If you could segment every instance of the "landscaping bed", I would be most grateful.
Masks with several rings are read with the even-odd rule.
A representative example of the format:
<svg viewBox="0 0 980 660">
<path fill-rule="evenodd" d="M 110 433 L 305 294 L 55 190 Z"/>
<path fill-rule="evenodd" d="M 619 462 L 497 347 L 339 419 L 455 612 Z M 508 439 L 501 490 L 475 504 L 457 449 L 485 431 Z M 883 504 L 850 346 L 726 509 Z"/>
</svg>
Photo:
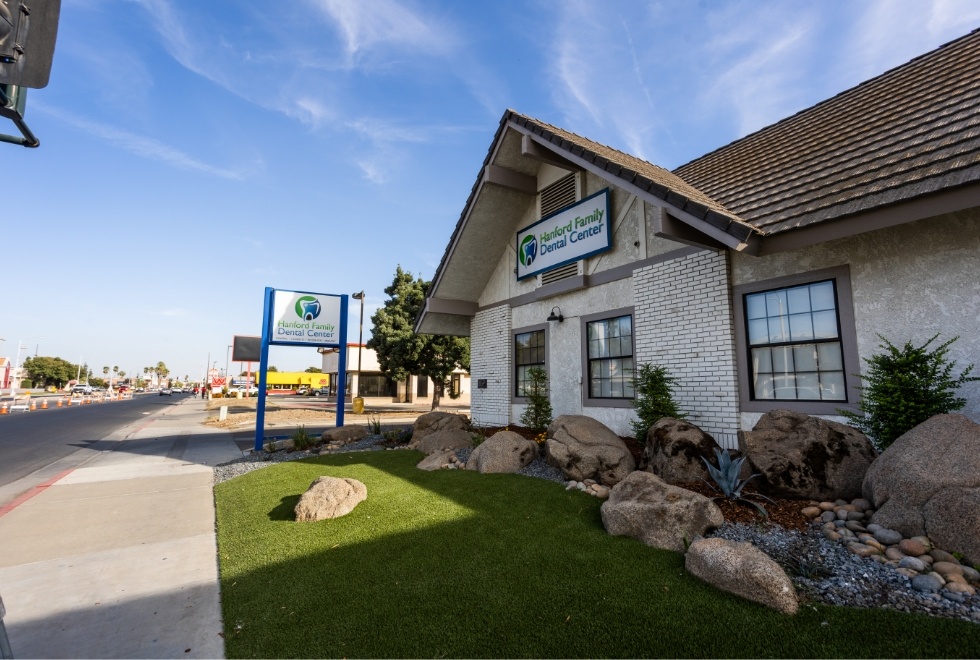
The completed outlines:
<svg viewBox="0 0 980 660">
<path fill-rule="evenodd" d="M 832 607 L 808 601 L 793 618 L 715 590 L 684 572 L 681 554 L 652 549 L 634 540 L 605 534 L 599 515 L 600 500 L 548 481 L 513 475 L 483 475 L 467 471 L 419 471 L 417 452 L 382 451 L 337 454 L 293 461 L 224 482 L 215 487 L 227 657 L 423 657 L 682 657 L 969 657 L 980 647 L 980 625 L 886 610 Z M 368 487 L 368 498 L 346 517 L 315 523 L 294 523 L 292 509 L 314 478 L 323 474 L 356 478 Z"/>
</svg>

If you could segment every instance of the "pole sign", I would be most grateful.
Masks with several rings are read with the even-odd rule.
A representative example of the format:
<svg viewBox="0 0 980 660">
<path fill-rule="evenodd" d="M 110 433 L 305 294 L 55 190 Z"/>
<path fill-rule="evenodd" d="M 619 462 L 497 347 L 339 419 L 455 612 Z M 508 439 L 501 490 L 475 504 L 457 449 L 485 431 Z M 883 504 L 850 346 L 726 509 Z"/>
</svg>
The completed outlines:
<svg viewBox="0 0 980 660">
<path fill-rule="evenodd" d="M 341 301 L 339 296 L 289 291 L 274 291 L 273 333 L 269 343 L 276 344 L 322 346 L 336 346 L 341 320 Z"/>
<path fill-rule="evenodd" d="M 297 291 L 279 290 L 266 287 L 261 343 L 255 441 L 254 449 L 259 452 L 263 447 L 269 345 L 277 345 L 334 348 L 345 348 L 347 341 L 347 325 L 348 295 L 327 294 Z M 339 355 L 336 418 L 336 427 L 343 427 L 346 377 L 346 350 L 340 350 Z"/>
<path fill-rule="evenodd" d="M 552 269 L 610 249 L 612 232 L 609 221 L 609 189 L 606 188 L 570 206 L 566 207 L 519 231 L 516 237 L 518 259 L 517 279 L 521 280 Z"/>
</svg>

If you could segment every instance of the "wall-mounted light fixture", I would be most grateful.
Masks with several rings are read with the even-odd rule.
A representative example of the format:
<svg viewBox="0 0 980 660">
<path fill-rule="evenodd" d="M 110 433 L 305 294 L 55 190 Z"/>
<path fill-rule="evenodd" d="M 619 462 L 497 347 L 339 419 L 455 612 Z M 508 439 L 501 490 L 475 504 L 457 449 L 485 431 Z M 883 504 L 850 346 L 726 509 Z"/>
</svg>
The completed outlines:
<svg viewBox="0 0 980 660">
<path fill-rule="evenodd" d="M 551 313 L 547 319 L 548 322 L 554 321 L 563 322 L 564 318 L 561 312 L 560 307 L 556 306 L 551 310 Z"/>
</svg>

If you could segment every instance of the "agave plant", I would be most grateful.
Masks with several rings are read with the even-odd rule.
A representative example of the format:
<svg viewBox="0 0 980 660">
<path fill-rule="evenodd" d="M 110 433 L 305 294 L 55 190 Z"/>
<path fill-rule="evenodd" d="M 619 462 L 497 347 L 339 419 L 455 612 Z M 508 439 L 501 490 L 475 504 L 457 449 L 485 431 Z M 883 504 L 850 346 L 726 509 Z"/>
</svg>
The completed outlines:
<svg viewBox="0 0 980 660">
<path fill-rule="evenodd" d="M 741 467 L 747 457 L 740 457 L 733 460 L 728 452 L 719 448 L 714 449 L 718 464 L 717 468 L 702 456 L 709 473 L 715 484 L 702 480 L 728 500 L 744 502 L 756 508 L 764 518 L 768 518 L 768 513 L 762 505 L 743 496 L 742 491 L 746 484 L 752 479 L 761 475 L 753 474 L 744 480 L 739 478 Z M 759 497 L 771 501 L 763 495 L 755 494 Z"/>
</svg>

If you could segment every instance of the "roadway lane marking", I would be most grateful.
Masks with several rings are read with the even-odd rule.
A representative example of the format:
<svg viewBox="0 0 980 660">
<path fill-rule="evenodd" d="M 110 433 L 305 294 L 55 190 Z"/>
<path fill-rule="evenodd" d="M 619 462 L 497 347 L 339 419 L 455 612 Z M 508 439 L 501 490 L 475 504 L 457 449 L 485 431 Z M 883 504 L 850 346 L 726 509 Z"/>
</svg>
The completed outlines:
<svg viewBox="0 0 980 660">
<path fill-rule="evenodd" d="M 58 474 L 46 481 L 33 487 L 13 500 L 9 503 L 0 507 L 0 518 L 13 510 L 17 507 L 45 490 L 74 471 L 74 467 Z"/>
</svg>

